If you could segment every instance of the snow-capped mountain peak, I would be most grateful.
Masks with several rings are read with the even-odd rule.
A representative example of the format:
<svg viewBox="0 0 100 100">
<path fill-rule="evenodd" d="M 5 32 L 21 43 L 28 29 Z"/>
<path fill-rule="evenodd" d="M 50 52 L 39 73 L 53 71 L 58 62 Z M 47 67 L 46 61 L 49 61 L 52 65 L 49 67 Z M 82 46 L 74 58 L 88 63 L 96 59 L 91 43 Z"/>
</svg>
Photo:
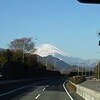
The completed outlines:
<svg viewBox="0 0 100 100">
<path fill-rule="evenodd" d="M 36 54 L 40 56 L 41 57 L 45 57 L 52 56 L 52 58 L 56 58 L 61 60 L 62 61 L 63 61 L 68 64 L 71 65 L 75 65 L 82 66 L 80 65 L 84 66 L 82 65 L 86 66 L 90 66 L 91 65 L 92 67 L 92 63 L 94 67 L 96 65 L 98 60 L 96 59 L 94 59 L 86 60 L 75 57 L 68 56 L 63 52 L 51 44 L 44 44 L 39 46 L 38 46 L 35 52 L 34 53 L 30 52 L 32 54 Z"/>
<path fill-rule="evenodd" d="M 37 47 L 37 50 L 33 53 L 36 54 L 37 54 L 41 56 L 41 57 L 45 57 L 51 55 L 55 57 L 58 53 L 59 54 L 65 56 L 66 56 L 66 54 L 60 50 L 56 48 L 56 47 L 51 44 L 42 44 L 44 45 L 39 45 L 41 46 Z"/>
</svg>

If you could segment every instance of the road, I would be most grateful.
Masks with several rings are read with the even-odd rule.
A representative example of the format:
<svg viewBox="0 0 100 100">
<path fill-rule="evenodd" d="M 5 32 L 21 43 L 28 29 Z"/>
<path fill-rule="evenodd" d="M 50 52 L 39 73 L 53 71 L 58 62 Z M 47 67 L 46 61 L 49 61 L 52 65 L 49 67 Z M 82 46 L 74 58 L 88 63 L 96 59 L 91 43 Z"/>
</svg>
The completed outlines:
<svg viewBox="0 0 100 100">
<path fill-rule="evenodd" d="M 51 79 L 39 82 L 33 84 L 29 84 L 29 85 L 18 88 L 16 88 L 14 89 L 1 94 L 0 95 L 0 100 L 70 100 L 69 96 L 68 95 L 65 91 L 63 87 L 63 84 L 66 79 L 67 78 L 61 78 L 63 77 L 59 78 Z"/>
</svg>

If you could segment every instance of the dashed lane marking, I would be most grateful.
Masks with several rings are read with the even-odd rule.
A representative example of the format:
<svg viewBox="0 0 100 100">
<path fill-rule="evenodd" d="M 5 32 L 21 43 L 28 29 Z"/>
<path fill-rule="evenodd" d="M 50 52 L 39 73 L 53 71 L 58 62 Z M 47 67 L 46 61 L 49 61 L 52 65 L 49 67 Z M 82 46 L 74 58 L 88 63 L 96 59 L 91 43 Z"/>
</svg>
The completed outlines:
<svg viewBox="0 0 100 100">
<path fill-rule="evenodd" d="M 43 88 L 43 92 L 45 89 L 47 88 Z"/>
<path fill-rule="evenodd" d="M 38 94 L 35 98 L 35 100 L 37 100 L 39 98 L 41 94 Z"/>
</svg>

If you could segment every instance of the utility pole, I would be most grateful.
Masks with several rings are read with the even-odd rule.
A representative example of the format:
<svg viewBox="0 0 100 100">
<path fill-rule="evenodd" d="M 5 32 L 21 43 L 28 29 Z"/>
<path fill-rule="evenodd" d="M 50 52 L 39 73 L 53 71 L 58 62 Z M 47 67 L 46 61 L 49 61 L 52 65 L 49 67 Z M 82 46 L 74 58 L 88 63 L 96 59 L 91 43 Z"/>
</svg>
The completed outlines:
<svg viewBox="0 0 100 100">
<path fill-rule="evenodd" d="M 99 62 L 98 65 L 98 80 L 100 78 L 99 75 Z"/>
<path fill-rule="evenodd" d="M 85 78 L 87 74 L 86 66 L 85 69 Z"/>
<path fill-rule="evenodd" d="M 45 64 L 47 68 L 48 64 L 48 60 L 51 56 L 52 57 L 52 55 L 50 56 L 47 56 L 46 60 L 46 64 Z"/>
<path fill-rule="evenodd" d="M 83 76 L 83 64 L 82 66 L 82 78 Z"/>
<path fill-rule="evenodd" d="M 99 72 L 100 74 L 99 69 L 99 64 L 98 62 L 98 66 L 97 70 L 98 68 L 97 74 L 98 72 L 98 80 L 100 78 L 99 75 L 100 77 Z M 98 33 L 97 31 L 97 35 L 99 39 L 100 37 L 100 29 Z M 99 41 L 99 47 L 100 45 L 100 39 Z"/>
<path fill-rule="evenodd" d="M 79 64 L 78 66 L 78 77 L 79 75 Z"/>
<path fill-rule="evenodd" d="M 91 65 L 89 63 L 89 77 L 90 75 L 90 69 Z"/>
<path fill-rule="evenodd" d="M 29 40 L 25 40 L 27 41 L 24 41 L 22 51 L 23 55 L 22 53 L 22 62 L 23 66 L 22 71 L 22 80 L 24 77 L 24 66 L 25 54 L 24 56 L 25 50 L 25 43 Z"/>
<path fill-rule="evenodd" d="M 55 60 L 54 67 L 55 69 L 56 67 L 56 63 L 62 60 L 60 60 L 60 59 L 56 61 Z"/>
</svg>

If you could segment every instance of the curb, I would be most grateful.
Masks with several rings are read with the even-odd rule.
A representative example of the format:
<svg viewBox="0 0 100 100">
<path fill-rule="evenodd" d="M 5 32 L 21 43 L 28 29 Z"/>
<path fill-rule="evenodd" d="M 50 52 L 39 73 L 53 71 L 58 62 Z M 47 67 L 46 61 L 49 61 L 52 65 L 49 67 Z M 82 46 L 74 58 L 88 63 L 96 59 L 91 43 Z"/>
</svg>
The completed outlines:
<svg viewBox="0 0 100 100">
<path fill-rule="evenodd" d="M 63 87 L 70 98 L 72 100 L 74 100 L 70 94 L 69 93 L 65 86 L 66 81 L 65 83 L 64 81 L 63 86 Z"/>
</svg>

